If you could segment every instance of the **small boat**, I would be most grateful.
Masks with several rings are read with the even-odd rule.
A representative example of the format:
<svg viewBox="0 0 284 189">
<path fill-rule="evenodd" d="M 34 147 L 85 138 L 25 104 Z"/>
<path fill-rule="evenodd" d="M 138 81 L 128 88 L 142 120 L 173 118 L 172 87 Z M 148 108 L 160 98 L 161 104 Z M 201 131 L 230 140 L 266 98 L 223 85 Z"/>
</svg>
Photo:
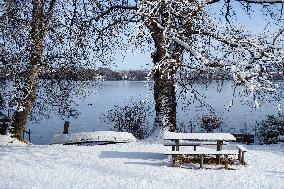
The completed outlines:
<svg viewBox="0 0 284 189">
<path fill-rule="evenodd" d="M 133 135 L 132 133 L 125 132 L 105 131 L 98 131 L 94 132 L 83 132 L 67 134 L 57 134 L 55 135 L 51 144 L 75 145 L 101 145 L 112 144 L 121 143 L 136 142 L 137 140 Z"/>
</svg>

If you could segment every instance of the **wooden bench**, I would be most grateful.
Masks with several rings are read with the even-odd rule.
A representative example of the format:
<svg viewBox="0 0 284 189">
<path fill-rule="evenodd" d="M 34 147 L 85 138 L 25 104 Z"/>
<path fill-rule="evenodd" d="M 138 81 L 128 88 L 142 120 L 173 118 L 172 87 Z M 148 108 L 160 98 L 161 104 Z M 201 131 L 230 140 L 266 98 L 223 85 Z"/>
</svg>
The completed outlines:
<svg viewBox="0 0 284 189">
<path fill-rule="evenodd" d="M 246 164 L 244 160 L 244 156 L 245 152 L 249 151 L 247 149 L 246 147 L 245 149 L 245 147 L 241 145 L 237 145 L 237 147 L 239 150 L 238 155 L 238 159 L 242 165 L 245 165 Z"/>
<path fill-rule="evenodd" d="M 177 157 L 180 155 L 196 155 L 200 156 L 200 168 L 204 168 L 204 156 L 209 155 L 224 155 L 225 163 L 225 169 L 228 169 L 228 156 L 231 155 L 237 155 L 238 153 L 238 152 L 230 150 L 216 151 L 217 150 L 205 149 L 207 150 L 189 151 L 184 151 L 186 150 L 178 151 L 170 151 L 163 154 L 166 155 L 171 155 L 172 157 L 172 165 L 174 168 L 175 164 L 176 160 L 177 162 Z"/>
<path fill-rule="evenodd" d="M 254 143 L 254 135 L 246 134 L 232 134 L 235 136 L 236 140 L 235 142 L 242 143 L 246 143 L 247 145 L 251 143 Z"/>
</svg>

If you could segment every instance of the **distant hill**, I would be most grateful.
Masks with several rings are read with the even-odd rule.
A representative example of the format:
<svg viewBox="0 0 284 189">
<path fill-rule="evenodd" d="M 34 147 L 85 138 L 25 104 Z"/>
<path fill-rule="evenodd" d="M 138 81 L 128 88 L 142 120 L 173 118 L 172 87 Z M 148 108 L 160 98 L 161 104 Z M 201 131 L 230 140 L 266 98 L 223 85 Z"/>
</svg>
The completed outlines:
<svg viewBox="0 0 284 189">
<path fill-rule="evenodd" d="M 109 68 L 100 68 L 96 69 L 84 68 L 64 67 L 66 68 L 62 68 L 52 71 L 54 72 L 48 73 L 42 73 L 40 74 L 40 78 L 45 79 L 49 79 L 53 78 L 58 79 L 62 79 L 81 80 L 95 80 L 99 79 L 110 80 L 146 80 L 147 74 L 150 72 L 146 70 L 131 70 L 115 71 Z"/>
</svg>

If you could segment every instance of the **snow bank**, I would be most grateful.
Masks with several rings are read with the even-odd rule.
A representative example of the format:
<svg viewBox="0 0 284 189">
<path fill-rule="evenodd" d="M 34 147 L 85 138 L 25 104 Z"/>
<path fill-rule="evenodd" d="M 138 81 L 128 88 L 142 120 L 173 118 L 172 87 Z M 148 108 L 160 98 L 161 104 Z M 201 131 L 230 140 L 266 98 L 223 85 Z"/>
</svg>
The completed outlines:
<svg viewBox="0 0 284 189">
<path fill-rule="evenodd" d="M 84 132 L 68 134 L 59 134 L 55 135 L 53 140 L 52 143 L 53 144 L 66 144 L 82 142 L 114 142 L 118 143 L 125 142 L 134 142 L 138 140 L 133 136 L 133 134 L 126 132 L 104 131 L 98 131 L 96 132 Z"/>
<path fill-rule="evenodd" d="M 27 144 L 20 141 L 14 138 L 10 138 L 12 137 L 9 135 L 0 135 L 0 145 L 27 145 Z"/>
</svg>

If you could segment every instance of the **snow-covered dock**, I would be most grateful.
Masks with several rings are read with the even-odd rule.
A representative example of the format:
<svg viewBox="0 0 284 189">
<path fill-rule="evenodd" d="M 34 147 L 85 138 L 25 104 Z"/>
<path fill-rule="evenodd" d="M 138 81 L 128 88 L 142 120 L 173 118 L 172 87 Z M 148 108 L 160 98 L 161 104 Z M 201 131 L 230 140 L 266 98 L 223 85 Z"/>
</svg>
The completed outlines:
<svg viewBox="0 0 284 189">
<path fill-rule="evenodd" d="M 95 132 L 85 132 L 66 134 L 59 134 L 55 135 L 52 144 L 63 144 L 67 145 L 76 144 L 100 144 L 117 143 L 121 143 L 134 142 L 138 140 L 133 136 L 133 134 L 126 132 L 105 131 L 97 131 Z"/>
</svg>

